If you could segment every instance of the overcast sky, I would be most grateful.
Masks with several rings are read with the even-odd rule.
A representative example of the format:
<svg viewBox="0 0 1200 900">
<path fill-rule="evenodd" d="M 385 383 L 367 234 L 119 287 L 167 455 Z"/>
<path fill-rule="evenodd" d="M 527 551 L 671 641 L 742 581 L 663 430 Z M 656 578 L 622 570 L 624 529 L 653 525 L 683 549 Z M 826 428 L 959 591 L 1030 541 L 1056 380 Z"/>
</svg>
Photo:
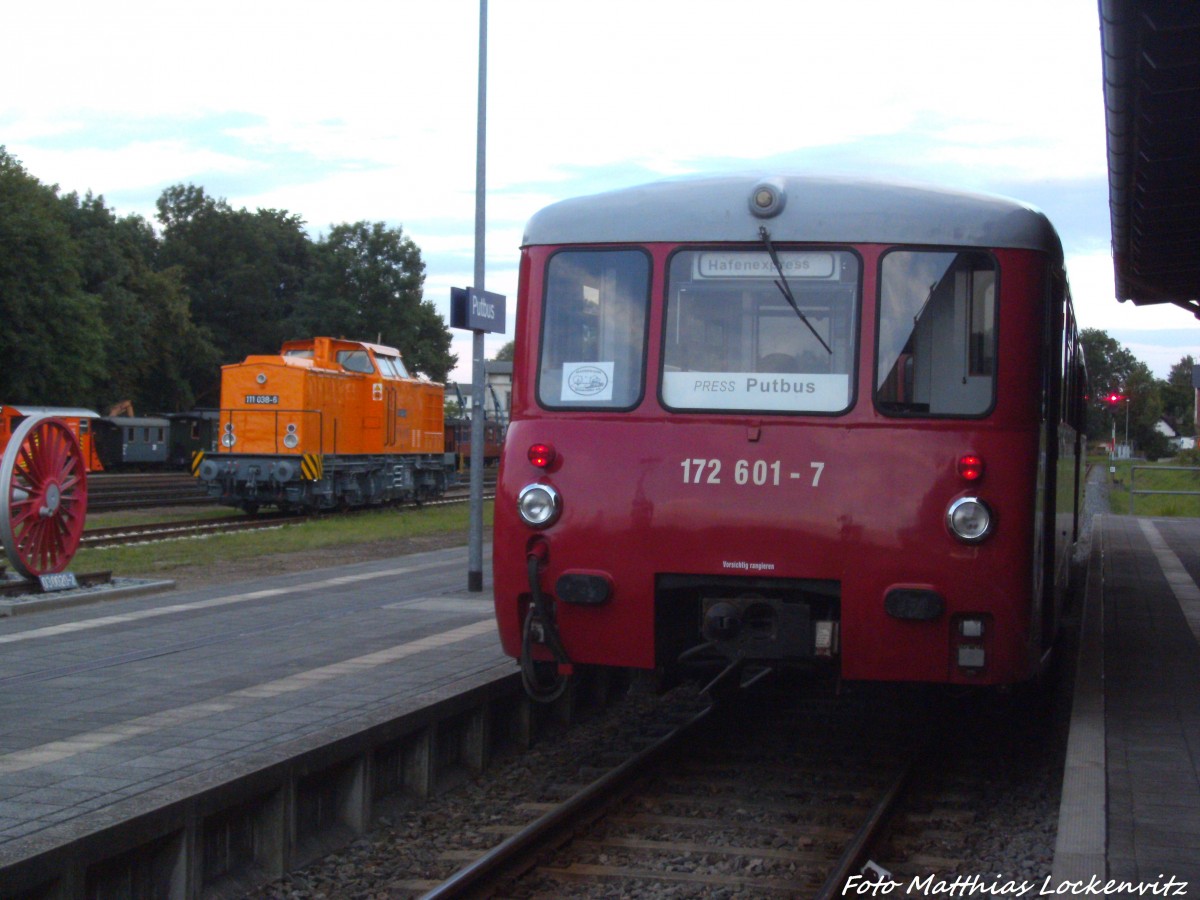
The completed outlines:
<svg viewBox="0 0 1200 900">
<path fill-rule="evenodd" d="M 516 298 L 518 247 L 525 221 L 541 206 L 568 197 L 693 172 L 800 171 L 903 179 L 1010 195 L 1044 209 L 1061 233 L 1080 324 L 1105 329 L 1162 377 L 1185 353 L 1200 357 L 1200 322 L 1178 307 L 1118 304 L 1113 297 L 1099 26 L 1096 0 L 840 0 L 836 2 L 728 0 L 493 0 L 489 3 L 487 289 Z M 36 177 L 63 190 L 98 193 L 119 216 L 135 212 L 153 220 L 155 199 L 171 184 L 192 183 L 234 207 L 283 209 L 304 219 L 315 238 L 335 224 L 365 220 L 399 226 L 420 246 L 427 268 L 425 294 L 448 317 L 449 288 L 472 283 L 479 0 L 349 0 L 314 2 L 111 0 L 107 3 L 44 1 L 7 8 L 0 43 L 0 142 Z M 470 379 L 470 334 L 456 332 L 457 378 Z M 508 338 L 488 338 L 489 357 Z"/>
</svg>

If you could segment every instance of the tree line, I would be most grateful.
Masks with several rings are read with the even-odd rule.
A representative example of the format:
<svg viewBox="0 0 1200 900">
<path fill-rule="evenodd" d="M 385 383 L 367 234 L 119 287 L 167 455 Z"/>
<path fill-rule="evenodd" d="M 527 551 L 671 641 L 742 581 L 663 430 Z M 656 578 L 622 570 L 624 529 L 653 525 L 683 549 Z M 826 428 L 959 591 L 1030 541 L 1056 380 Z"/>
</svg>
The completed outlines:
<svg viewBox="0 0 1200 900">
<path fill-rule="evenodd" d="M 1089 401 L 1087 433 L 1090 442 L 1111 441 L 1115 429 L 1117 443 L 1125 443 L 1126 425 L 1128 421 L 1128 441 L 1143 455 L 1152 460 L 1171 455 L 1168 438 L 1155 427 L 1164 420 L 1181 436 L 1194 436 L 1195 392 L 1193 385 L 1194 358 L 1188 354 L 1172 367 L 1166 379 L 1157 379 L 1147 365 L 1105 331 L 1098 329 L 1083 329 L 1080 334 L 1088 371 Z"/>
<path fill-rule="evenodd" d="M 57 186 L 43 184 L 0 145 L 0 402 L 104 409 L 126 399 L 145 414 L 219 405 L 219 365 L 277 351 L 283 341 L 323 334 L 379 342 L 400 348 L 409 369 L 443 382 L 456 363 L 449 331 L 433 303 L 423 298 L 425 268 L 418 246 L 397 227 L 363 221 L 335 225 L 315 241 L 308 236 L 303 218 L 283 210 L 233 208 L 194 185 L 169 186 L 157 200 L 157 228 L 138 214 L 118 217 L 99 195 L 60 194 Z"/>
<path fill-rule="evenodd" d="M 157 199 L 157 229 L 140 215 L 117 216 L 97 195 L 60 194 L 57 187 L 41 183 L 0 145 L 0 402 L 104 409 L 126 399 L 142 412 L 169 412 L 219 404 L 219 367 L 253 354 L 274 353 L 285 339 L 327 335 L 378 341 L 400 348 L 410 369 L 444 382 L 457 361 L 450 351 L 450 333 L 433 304 L 423 298 L 424 266 L 418 246 L 398 228 L 365 221 L 336 225 L 315 241 L 306 233 L 304 219 L 285 210 L 233 208 L 194 185 L 169 186 Z M 1154 427 L 1165 417 L 1180 434 L 1193 435 L 1192 356 L 1183 357 L 1164 381 L 1103 330 L 1082 331 L 1090 388 L 1088 435 L 1093 442 L 1111 438 L 1113 422 L 1123 442 L 1127 402 L 1130 441 L 1149 457 L 1164 456 L 1170 448 Z M 1110 405 L 1104 398 L 1115 393 L 1126 399 Z"/>
</svg>

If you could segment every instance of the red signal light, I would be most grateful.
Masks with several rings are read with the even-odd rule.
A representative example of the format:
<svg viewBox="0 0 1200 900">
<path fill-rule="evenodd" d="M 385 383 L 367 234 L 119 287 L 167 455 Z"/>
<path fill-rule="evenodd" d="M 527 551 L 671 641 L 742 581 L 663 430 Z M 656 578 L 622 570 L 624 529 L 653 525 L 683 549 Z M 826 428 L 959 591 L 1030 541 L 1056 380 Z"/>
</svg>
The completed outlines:
<svg viewBox="0 0 1200 900">
<path fill-rule="evenodd" d="M 1112 393 L 1107 396 L 1106 401 L 1114 404 L 1120 402 L 1126 398 L 1120 394 L 1116 393 Z"/>
<path fill-rule="evenodd" d="M 984 462 L 979 455 L 968 454 L 961 457 L 958 462 L 958 472 L 963 479 L 969 482 L 973 482 L 978 481 L 982 477 L 984 469 Z"/>
<path fill-rule="evenodd" d="M 527 456 L 531 464 L 539 468 L 548 468 L 554 461 L 556 457 L 556 452 L 552 445 L 541 443 L 537 443 L 530 446 Z"/>
</svg>

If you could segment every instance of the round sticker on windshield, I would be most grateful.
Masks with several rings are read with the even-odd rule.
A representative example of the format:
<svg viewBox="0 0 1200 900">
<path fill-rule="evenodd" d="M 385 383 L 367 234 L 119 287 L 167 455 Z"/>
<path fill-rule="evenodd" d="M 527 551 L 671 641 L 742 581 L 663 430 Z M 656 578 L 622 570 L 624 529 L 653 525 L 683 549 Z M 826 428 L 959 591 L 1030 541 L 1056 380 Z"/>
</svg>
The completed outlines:
<svg viewBox="0 0 1200 900">
<path fill-rule="evenodd" d="M 570 363 L 564 364 L 562 387 L 562 400 L 567 402 L 574 401 L 608 401 L 612 399 L 613 362 L 600 362 L 598 363 Z"/>
<path fill-rule="evenodd" d="M 584 366 L 575 369 L 571 376 L 570 383 L 571 390 L 575 393 L 582 396 L 589 396 L 598 394 L 604 391 L 608 385 L 608 378 L 605 372 L 594 366 Z"/>
</svg>

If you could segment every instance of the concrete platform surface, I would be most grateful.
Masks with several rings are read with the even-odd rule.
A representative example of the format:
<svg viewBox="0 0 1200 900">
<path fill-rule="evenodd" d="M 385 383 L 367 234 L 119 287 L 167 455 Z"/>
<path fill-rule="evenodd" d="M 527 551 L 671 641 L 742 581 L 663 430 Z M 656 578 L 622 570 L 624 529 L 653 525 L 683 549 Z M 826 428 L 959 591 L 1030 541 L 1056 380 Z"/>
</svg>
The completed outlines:
<svg viewBox="0 0 1200 900">
<path fill-rule="evenodd" d="M 1200 520 L 1140 518 L 1108 515 L 1096 518 L 1089 569 L 1081 651 L 1054 871 L 1056 881 L 1080 884 L 1080 893 L 1097 892 L 1112 881 L 1114 895 L 1146 894 L 1184 896 L 1200 895 L 1200 587 Z M 1186 881 L 1185 893 L 1173 893 Z"/>
<path fill-rule="evenodd" d="M 268 578 L 230 586 L 158 594 L 0 619 L 0 867 L 146 807 L 163 804 L 206 781 L 218 782 L 234 771 L 267 765 L 283 754 L 415 709 L 435 698 L 514 675 L 515 667 L 499 650 L 488 584 L 483 593 L 468 593 L 465 548 Z"/>
</svg>

